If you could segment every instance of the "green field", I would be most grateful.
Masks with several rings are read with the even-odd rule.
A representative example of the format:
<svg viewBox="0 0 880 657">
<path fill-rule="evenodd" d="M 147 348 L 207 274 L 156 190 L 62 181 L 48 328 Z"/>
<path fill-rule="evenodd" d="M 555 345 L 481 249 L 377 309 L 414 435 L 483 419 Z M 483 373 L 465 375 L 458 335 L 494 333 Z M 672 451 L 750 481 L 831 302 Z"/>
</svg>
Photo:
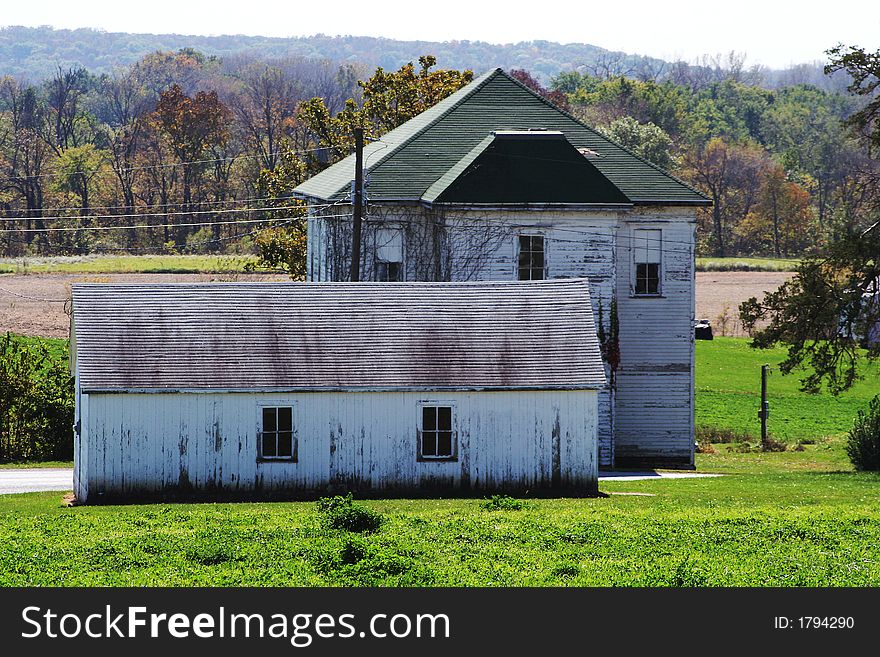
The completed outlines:
<svg viewBox="0 0 880 657">
<path fill-rule="evenodd" d="M 778 440 L 793 442 L 843 434 L 850 428 L 858 410 L 866 408 L 870 399 L 880 392 L 880 362 L 863 369 L 864 378 L 848 391 L 837 398 L 827 393 L 811 395 L 799 391 L 799 374 L 782 375 L 776 366 L 785 356 L 785 349 L 754 350 L 749 347 L 749 340 L 741 338 L 717 338 L 712 341 L 696 341 L 696 424 L 760 435 L 760 422 L 757 415 L 760 405 L 760 368 L 765 362 L 772 367 L 768 381 L 768 399 L 770 403 L 768 430 Z"/>
<path fill-rule="evenodd" d="M 798 452 L 700 455 L 699 469 L 727 472 L 723 478 L 602 483 L 601 490 L 612 495 L 596 499 L 527 499 L 522 510 L 488 511 L 478 499 L 390 500 L 360 502 L 385 519 L 377 533 L 357 534 L 326 528 L 314 503 L 180 504 L 63 508 L 58 493 L 0 496 L 0 585 L 219 585 L 278 586 L 317 585 L 564 586 L 879 586 L 880 578 L 880 475 L 849 472 L 838 441 Z"/>
<path fill-rule="evenodd" d="M 842 434 L 878 388 L 876 367 L 868 379 L 839 399 L 801 394 L 795 378 L 771 375 L 771 430 L 784 439 L 819 438 L 799 451 L 743 453 L 731 445 L 714 444 L 715 453 L 697 455 L 698 470 L 725 474 L 720 478 L 600 482 L 605 497 L 593 499 L 525 499 L 521 510 L 488 510 L 480 499 L 380 500 L 358 502 L 384 518 L 378 532 L 358 534 L 327 527 L 314 503 L 168 504 L 63 508 L 60 492 L 0 496 L 0 585 L 343 586 L 880 586 L 880 474 L 854 472 L 844 453 Z M 745 340 L 723 339 L 697 343 L 697 420 L 755 432 L 760 363 L 776 363 L 783 353 L 750 351 Z"/>
<path fill-rule="evenodd" d="M 799 259 L 736 257 L 721 258 L 709 257 L 697 257 L 696 262 L 696 271 L 767 271 L 771 272 L 782 271 L 793 271 Z"/>
<path fill-rule="evenodd" d="M 255 265 L 257 261 L 256 256 L 242 255 L 148 255 L 134 256 L 91 255 L 87 256 L 65 257 L 60 256 L 50 257 L 0 258 L 0 273 L 28 274 L 55 273 L 96 274 L 121 273 L 242 273 L 248 264 Z"/>
</svg>

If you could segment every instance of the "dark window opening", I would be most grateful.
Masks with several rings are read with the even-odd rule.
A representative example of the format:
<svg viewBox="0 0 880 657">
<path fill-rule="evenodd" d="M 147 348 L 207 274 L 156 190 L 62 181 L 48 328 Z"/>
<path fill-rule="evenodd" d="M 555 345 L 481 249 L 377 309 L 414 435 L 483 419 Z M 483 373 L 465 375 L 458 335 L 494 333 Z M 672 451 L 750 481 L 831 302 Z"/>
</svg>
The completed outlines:
<svg viewBox="0 0 880 657">
<path fill-rule="evenodd" d="M 260 458 L 275 460 L 297 460 L 297 453 L 296 442 L 293 435 L 292 416 L 292 407 L 263 407 L 261 415 L 260 448 Z"/>
<path fill-rule="evenodd" d="M 660 284 L 660 267 L 659 263 L 637 263 L 636 269 L 635 293 L 638 295 L 655 295 L 659 294 Z"/>
<path fill-rule="evenodd" d="M 376 280 L 379 282 L 397 282 L 401 280 L 401 262 L 391 262 L 377 261 L 375 269 L 376 273 Z"/>
<path fill-rule="evenodd" d="M 545 276 L 545 258 L 544 237 L 539 235 L 519 235 L 518 275 L 519 280 L 544 280 Z"/>
<path fill-rule="evenodd" d="M 422 407 L 421 429 L 419 433 L 420 441 L 419 458 L 424 459 L 455 459 L 455 435 L 453 429 L 453 410 L 451 406 L 441 406 L 427 405 Z"/>
</svg>

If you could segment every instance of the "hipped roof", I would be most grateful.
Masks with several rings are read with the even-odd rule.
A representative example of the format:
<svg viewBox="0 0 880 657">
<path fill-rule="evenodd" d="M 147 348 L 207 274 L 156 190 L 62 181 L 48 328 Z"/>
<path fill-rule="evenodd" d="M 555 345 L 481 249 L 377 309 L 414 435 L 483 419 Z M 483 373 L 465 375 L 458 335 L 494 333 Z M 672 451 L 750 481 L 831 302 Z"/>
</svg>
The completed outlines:
<svg viewBox="0 0 880 657">
<path fill-rule="evenodd" d="M 426 193 L 442 178 L 448 176 L 457 164 L 496 131 L 552 130 L 561 132 L 572 146 L 593 152 L 589 162 L 634 205 L 709 205 L 709 199 L 673 176 L 611 141 L 524 86 L 499 68 L 485 74 L 434 106 L 365 147 L 365 163 L 368 181 L 367 192 L 371 202 L 414 202 L 430 205 L 439 201 Z M 335 201 L 350 195 L 354 171 L 354 157 L 350 156 L 309 179 L 295 189 L 294 194 L 301 197 L 326 201 Z M 541 175 L 541 165 L 535 162 L 534 175 Z M 507 202 L 503 197 L 494 201 L 500 204 Z"/>
</svg>

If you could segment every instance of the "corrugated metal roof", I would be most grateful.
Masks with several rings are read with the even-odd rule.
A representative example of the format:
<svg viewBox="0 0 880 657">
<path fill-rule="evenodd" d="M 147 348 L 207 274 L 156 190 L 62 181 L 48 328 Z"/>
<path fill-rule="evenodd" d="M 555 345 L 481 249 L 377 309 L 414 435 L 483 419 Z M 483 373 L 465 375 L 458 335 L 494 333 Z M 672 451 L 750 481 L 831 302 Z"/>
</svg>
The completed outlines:
<svg viewBox="0 0 880 657">
<path fill-rule="evenodd" d="M 586 148 L 598 154 L 589 161 L 614 185 L 635 204 L 710 204 L 709 199 L 680 180 L 611 141 L 525 87 L 499 68 L 482 76 L 437 105 L 390 132 L 365 149 L 365 160 L 369 175 L 368 195 L 371 201 L 429 201 L 425 196 L 428 189 L 449 171 L 494 131 L 542 129 L 560 131 L 577 148 Z M 293 191 L 298 195 L 325 200 L 335 200 L 349 195 L 355 162 L 351 156 L 311 178 Z"/>
<path fill-rule="evenodd" d="M 599 388 L 606 382 L 593 322 L 588 283 L 581 279 L 556 281 L 469 283 L 230 283 L 147 285 L 80 284 L 73 285 L 73 333 L 82 390 L 302 390 L 523 388 L 530 389 Z"/>
</svg>

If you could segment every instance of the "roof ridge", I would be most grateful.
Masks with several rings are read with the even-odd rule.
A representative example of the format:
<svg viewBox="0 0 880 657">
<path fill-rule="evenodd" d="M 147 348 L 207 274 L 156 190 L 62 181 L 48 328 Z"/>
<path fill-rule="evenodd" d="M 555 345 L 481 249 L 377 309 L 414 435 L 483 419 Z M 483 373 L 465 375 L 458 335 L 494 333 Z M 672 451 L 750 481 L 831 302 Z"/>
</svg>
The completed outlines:
<svg viewBox="0 0 880 657">
<path fill-rule="evenodd" d="M 637 159 L 708 200 L 711 200 L 708 196 L 691 185 L 654 163 L 639 155 L 628 148 L 603 134 L 593 127 L 588 125 L 584 122 L 576 117 L 571 113 L 556 105 L 504 71 L 500 71 L 510 80 L 539 99 L 540 101 L 574 121 L 598 137 L 607 141 Z"/>
<path fill-rule="evenodd" d="M 485 73 L 443 100 L 409 120 L 412 120 L 424 113 L 436 108 L 441 103 L 458 93 L 467 90 L 469 86 L 473 87 L 441 111 L 437 112 L 436 116 L 414 133 L 391 149 L 372 166 L 365 169 L 365 175 L 379 166 L 416 139 L 422 135 L 450 112 L 454 110 L 497 76 L 506 74 L 499 66 Z M 377 141 L 381 142 L 381 137 Z M 398 127 L 402 127 L 405 123 Z"/>
</svg>

